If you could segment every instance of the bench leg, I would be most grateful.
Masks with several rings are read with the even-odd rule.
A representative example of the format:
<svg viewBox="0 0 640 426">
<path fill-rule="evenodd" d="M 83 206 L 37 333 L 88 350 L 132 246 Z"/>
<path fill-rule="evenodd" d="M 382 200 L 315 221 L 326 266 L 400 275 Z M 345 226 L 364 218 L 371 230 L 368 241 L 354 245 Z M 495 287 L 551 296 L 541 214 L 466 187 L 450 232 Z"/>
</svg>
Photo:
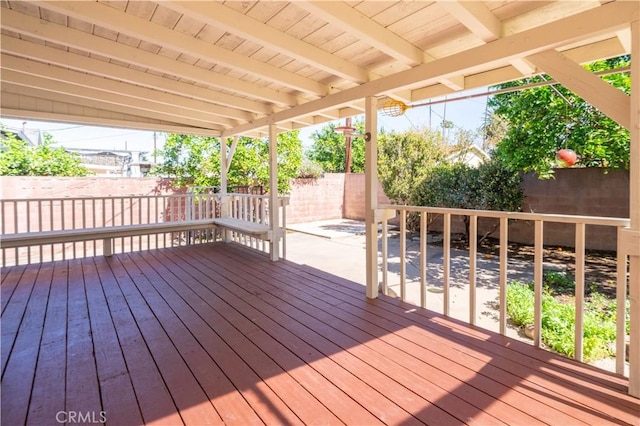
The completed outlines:
<svg viewBox="0 0 640 426">
<path fill-rule="evenodd" d="M 104 238 L 103 241 L 103 255 L 108 257 L 113 255 L 113 245 L 112 238 Z"/>
</svg>

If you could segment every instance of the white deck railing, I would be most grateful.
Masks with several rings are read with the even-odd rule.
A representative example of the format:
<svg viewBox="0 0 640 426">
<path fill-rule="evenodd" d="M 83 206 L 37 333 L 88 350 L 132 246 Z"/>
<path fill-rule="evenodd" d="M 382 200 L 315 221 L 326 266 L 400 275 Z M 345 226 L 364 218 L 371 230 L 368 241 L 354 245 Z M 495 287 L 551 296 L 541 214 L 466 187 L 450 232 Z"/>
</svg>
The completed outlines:
<svg viewBox="0 0 640 426">
<path fill-rule="evenodd" d="M 221 208 L 221 217 L 228 217 L 259 224 L 270 227 L 270 204 L 269 195 L 262 195 L 238 193 L 233 193 L 229 194 L 217 194 L 216 196 Z M 230 232 L 230 239 L 235 242 L 267 252 L 270 246 L 263 240 L 252 237 L 250 235 L 234 232 Z M 289 197 L 279 197 L 278 216 L 278 222 L 282 239 L 282 257 L 286 259 L 286 207 L 289 203 Z"/>
<path fill-rule="evenodd" d="M 116 227 L 131 225 L 139 225 L 182 222 L 192 219 L 201 219 L 212 218 L 215 211 L 213 196 L 203 196 L 195 203 L 191 194 L 176 194 L 172 195 L 95 197 L 28 199 L 0 199 L 0 234 L 36 234 L 41 232 Z M 102 238 L 94 241 L 82 241 L 65 243 L 32 245 L 27 243 L 22 247 L 2 249 L 2 265 L 6 266 L 102 255 L 105 249 Z M 135 236 L 116 238 L 113 242 L 113 253 L 117 253 L 167 247 L 208 241 L 212 239 L 211 231 L 161 232 Z"/>
<path fill-rule="evenodd" d="M 398 274 L 399 278 L 399 297 L 407 302 L 407 260 L 406 219 L 408 213 L 415 212 L 420 216 L 418 261 L 419 279 L 419 303 L 421 307 L 427 307 L 428 290 L 427 275 L 428 266 L 427 247 L 427 214 L 441 214 L 443 219 L 442 230 L 442 271 L 436 282 L 428 284 L 441 286 L 442 298 L 441 313 L 450 317 L 451 309 L 452 258 L 451 249 L 451 218 L 455 216 L 468 216 L 470 220 L 468 260 L 468 278 L 465 286 L 468 291 L 468 322 L 475 325 L 478 316 L 477 312 L 476 287 L 478 274 L 480 270 L 478 264 L 478 218 L 493 218 L 499 222 L 499 282 L 498 297 L 499 311 L 498 315 L 499 331 L 503 336 L 507 333 L 506 292 L 509 275 L 508 248 L 508 230 L 510 221 L 529 221 L 534 223 L 534 255 L 533 270 L 534 292 L 534 346 L 541 346 L 541 338 L 543 279 L 543 247 L 545 223 L 562 223 L 575 228 L 575 358 L 581 362 L 583 358 L 583 316 L 585 288 L 586 225 L 594 225 L 619 228 L 629 227 L 629 219 L 547 214 L 524 213 L 390 205 L 382 205 L 379 210 L 383 213 L 380 217 L 392 217 L 391 213 L 399 211 L 400 218 Z M 627 256 L 618 255 L 616 272 L 617 276 L 616 285 L 617 308 L 616 373 L 625 374 L 625 317 L 627 286 Z M 382 291 L 386 292 L 389 287 L 388 247 L 389 229 L 387 220 L 382 220 L 381 252 Z"/>
<path fill-rule="evenodd" d="M 241 194 L 186 193 L 168 195 L 26 199 L 0 199 L 0 235 L 14 234 L 35 236 L 39 233 L 51 231 L 70 231 L 84 229 L 103 229 L 113 228 L 119 232 L 128 225 L 168 224 L 210 219 L 223 216 L 223 200 L 228 200 L 226 217 L 232 217 L 256 223 L 268 225 L 268 196 Z M 106 233 L 102 232 L 95 240 L 73 241 L 51 244 L 37 244 L 37 238 L 31 238 L 18 246 L 3 248 L 0 236 L 0 250 L 2 254 L 2 266 L 36 263 L 101 255 L 110 250 L 104 246 Z M 211 228 L 174 232 L 163 232 L 161 226 L 154 231 L 140 226 L 140 235 L 113 238 L 111 253 L 118 253 L 209 242 L 217 237 Z M 255 239 L 234 232 L 232 240 L 268 252 L 268 247 Z M 289 198 L 280 197 L 280 223 L 283 228 L 286 221 L 286 207 Z"/>
</svg>

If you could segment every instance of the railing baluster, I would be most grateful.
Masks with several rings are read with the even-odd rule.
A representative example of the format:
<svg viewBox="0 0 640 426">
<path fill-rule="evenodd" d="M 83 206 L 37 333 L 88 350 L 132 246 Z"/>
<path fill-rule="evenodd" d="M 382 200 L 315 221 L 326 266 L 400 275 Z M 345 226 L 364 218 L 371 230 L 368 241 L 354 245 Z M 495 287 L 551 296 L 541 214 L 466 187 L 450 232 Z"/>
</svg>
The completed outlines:
<svg viewBox="0 0 640 426">
<path fill-rule="evenodd" d="M 469 228 L 469 312 L 470 324 L 475 325 L 476 323 L 476 286 L 477 256 L 477 215 L 472 215 L 468 217 L 470 221 Z"/>
<path fill-rule="evenodd" d="M 506 335 L 507 303 L 507 288 L 508 266 L 508 217 L 500 217 L 500 252 L 499 256 L 500 260 L 499 285 L 499 330 L 501 335 Z"/>
<path fill-rule="evenodd" d="M 419 252 L 420 260 L 420 305 L 422 308 L 426 308 L 426 289 L 427 281 L 426 283 L 427 267 L 427 229 L 426 212 L 420 212 L 420 248 Z"/>
<path fill-rule="evenodd" d="M 445 213 L 443 220 L 444 220 L 443 229 L 444 236 L 443 241 L 443 313 L 446 317 L 450 315 L 450 275 L 451 253 L 451 213 Z"/>
<path fill-rule="evenodd" d="M 542 307 L 543 274 L 543 220 L 535 220 L 534 251 L 534 346 L 540 347 L 541 343 L 541 329 Z"/>
<path fill-rule="evenodd" d="M 387 296 L 388 282 L 388 220 L 384 219 L 382 222 L 382 234 L 381 238 L 382 262 L 382 293 Z"/>
<path fill-rule="evenodd" d="M 402 301 L 406 301 L 406 211 L 402 210 L 400 217 L 400 296 Z"/>
<path fill-rule="evenodd" d="M 616 363 L 616 373 L 621 374 L 625 374 L 626 343 L 625 341 L 626 333 L 626 303 L 628 286 L 627 279 L 628 266 L 627 265 L 627 255 L 619 251 L 616 266 L 616 351 L 615 355 Z M 621 228 L 618 228 L 618 233 Z M 620 237 L 618 234 L 618 241 Z"/>
<path fill-rule="evenodd" d="M 585 223 L 576 223 L 575 228 L 575 335 L 574 358 L 579 361 L 583 361 L 583 340 L 584 324 L 583 326 L 584 312 L 585 280 Z"/>
</svg>

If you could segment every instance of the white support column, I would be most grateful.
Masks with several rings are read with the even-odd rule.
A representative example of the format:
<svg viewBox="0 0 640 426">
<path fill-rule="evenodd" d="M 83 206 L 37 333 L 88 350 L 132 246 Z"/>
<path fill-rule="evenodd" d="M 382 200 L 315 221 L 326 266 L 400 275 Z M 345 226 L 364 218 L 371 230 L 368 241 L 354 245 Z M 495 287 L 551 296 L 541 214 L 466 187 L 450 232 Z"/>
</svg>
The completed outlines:
<svg viewBox="0 0 640 426">
<path fill-rule="evenodd" d="M 378 206 L 378 199 L 377 192 L 378 188 L 377 167 L 377 102 L 376 98 L 370 96 L 365 99 L 365 130 L 366 134 L 365 141 L 365 214 L 366 236 L 366 297 L 375 299 L 378 295 L 378 261 L 377 238 L 377 224 L 375 220 L 375 211 Z"/>
<path fill-rule="evenodd" d="M 220 159 L 220 191 L 223 195 L 227 193 L 227 179 L 228 171 L 227 148 L 227 138 L 222 137 L 220 142 L 221 146 Z"/>
<path fill-rule="evenodd" d="M 227 152 L 227 137 L 221 137 L 220 166 L 220 216 L 224 218 L 229 216 L 229 199 L 227 195 L 228 189 L 228 176 L 229 164 L 231 160 Z M 221 231 L 222 238 L 224 242 L 231 242 L 231 232 L 225 229 Z"/>
<path fill-rule="evenodd" d="M 631 244 L 633 249 L 629 257 L 630 328 L 629 381 L 629 394 L 636 397 L 640 398 L 640 17 L 636 11 L 631 27 L 632 41 L 631 58 L 631 111 L 630 144 L 630 217 L 631 239 L 635 240 L 636 244 Z"/>
<path fill-rule="evenodd" d="M 277 159 L 277 127 L 272 123 L 269 127 L 269 150 L 270 172 L 269 208 L 269 217 L 272 236 L 270 243 L 270 257 L 273 262 L 279 260 L 279 244 L 280 240 L 279 219 L 278 186 L 278 178 L 277 174 L 278 170 Z"/>
</svg>

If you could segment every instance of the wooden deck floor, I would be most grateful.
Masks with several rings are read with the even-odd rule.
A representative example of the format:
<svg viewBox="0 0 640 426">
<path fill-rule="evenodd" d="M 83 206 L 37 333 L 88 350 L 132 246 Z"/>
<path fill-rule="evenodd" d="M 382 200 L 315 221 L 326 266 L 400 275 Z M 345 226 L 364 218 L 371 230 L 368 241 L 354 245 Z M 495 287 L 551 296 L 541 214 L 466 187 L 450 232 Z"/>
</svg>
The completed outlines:
<svg viewBox="0 0 640 426">
<path fill-rule="evenodd" d="M 220 244 L 186 247 L 7 268 L 2 271 L 2 425 L 56 424 L 56 420 L 106 421 L 114 425 L 151 423 L 164 424 L 344 424 L 545 424 L 639 424 L 640 401 L 626 395 L 626 380 L 489 332 L 483 331 L 386 297 L 372 301 L 365 299 L 363 287 L 314 269 L 289 262 L 270 263 L 265 256 L 231 245 Z"/>
</svg>

